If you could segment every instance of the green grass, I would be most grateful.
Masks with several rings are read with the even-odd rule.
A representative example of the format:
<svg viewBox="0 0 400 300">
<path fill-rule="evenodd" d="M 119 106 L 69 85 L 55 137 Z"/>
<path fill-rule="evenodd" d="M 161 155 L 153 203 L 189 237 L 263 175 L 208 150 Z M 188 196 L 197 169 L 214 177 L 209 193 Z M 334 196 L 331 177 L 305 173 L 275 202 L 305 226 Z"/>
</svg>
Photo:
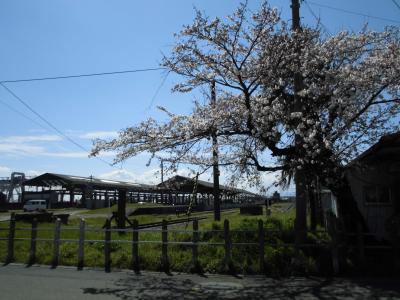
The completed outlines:
<svg viewBox="0 0 400 300">
<path fill-rule="evenodd" d="M 88 215 L 95 214 L 102 214 L 107 215 L 114 211 L 115 213 L 117 210 L 117 205 L 112 205 L 114 206 L 103 208 L 87 210 L 87 211 L 84 213 Z M 141 204 L 137 203 L 127 203 L 126 208 L 127 210 L 130 209 L 138 208 L 143 207 L 161 207 L 165 205 L 154 203 L 145 203 Z"/>
<path fill-rule="evenodd" d="M 228 219 L 230 223 L 230 230 L 240 230 L 240 232 L 231 232 L 233 242 L 257 242 L 258 220 L 263 220 L 265 230 L 274 230 L 274 232 L 267 232 L 266 237 L 265 257 L 270 274 L 290 274 L 294 270 L 312 271 L 315 265 L 314 258 L 294 251 L 292 247 L 286 247 L 282 245 L 293 241 L 293 228 L 294 210 L 285 211 L 285 204 L 273 205 L 271 216 L 262 216 L 240 215 L 238 209 L 221 212 L 221 221 L 213 222 L 213 212 L 201 212 L 193 213 L 192 216 L 205 217 L 207 219 L 199 221 L 199 231 L 215 230 L 215 232 L 200 232 L 200 241 L 212 243 L 223 243 L 223 220 Z M 98 267 L 104 266 L 104 232 L 100 230 L 105 221 L 105 217 L 86 218 L 87 230 L 85 236 L 86 240 L 93 240 L 85 243 L 85 266 Z M 235 269 L 241 273 L 259 273 L 258 252 L 258 245 L 241 245 L 233 247 L 232 255 Z M 199 258 L 201 267 L 205 271 L 213 273 L 219 273 L 227 271 L 224 264 L 224 245 L 213 246 L 205 245 L 199 247 Z M 131 244 L 114 241 L 131 241 L 131 233 L 121 234 L 113 232 L 111 252 L 112 266 L 126 269 L 131 267 Z M 43 223 L 38 225 L 38 239 L 50 239 L 50 241 L 37 241 L 37 263 L 44 264 L 51 264 L 53 249 L 54 223 Z M 192 250 L 189 245 L 171 245 L 168 248 L 171 271 L 190 272 L 192 259 Z M 141 243 L 139 247 L 141 269 L 152 270 L 158 270 L 160 266 L 161 244 Z M 74 266 L 77 262 L 77 243 L 61 242 L 60 251 L 60 264 Z M 192 232 L 174 232 L 174 230 L 192 230 L 192 225 L 183 224 L 179 226 L 171 227 L 168 235 L 169 241 L 186 242 L 192 242 Z M 62 225 L 61 239 L 68 240 L 77 240 L 79 235 L 78 230 L 79 218 L 73 218 L 68 225 Z M 27 262 L 29 253 L 30 241 L 15 241 L 15 261 L 23 263 Z M 140 224 L 160 221 L 164 219 L 170 220 L 178 218 L 174 215 L 146 215 L 134 216 Z M 161 232 L 140 231 L 138 240 L 145 241 L 161 241 Z M 16 231 L 16 238 L 30 238 L 30 224 L 18 222 L 16 227 L 29 229 Z M 7 243 L 3 239 L 0 243 L 0 260 L 4 261 L 7 249 Z M 0 222 L 0 237 L 6 239 L 8 222 Z M 310 237 L 308 241 L 315 242 L 322 237 Z M 99 215 L 94 211 L 92 215 Z M 180 218 L 185 219 L 186 215 Z"/>
</svg>

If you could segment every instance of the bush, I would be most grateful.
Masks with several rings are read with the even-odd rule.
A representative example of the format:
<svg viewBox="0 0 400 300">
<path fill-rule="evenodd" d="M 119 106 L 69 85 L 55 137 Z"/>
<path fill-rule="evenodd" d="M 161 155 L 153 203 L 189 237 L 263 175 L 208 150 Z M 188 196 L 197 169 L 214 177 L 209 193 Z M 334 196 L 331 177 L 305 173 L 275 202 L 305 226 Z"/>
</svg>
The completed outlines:
<svg viewBox="0 0 400 300">
<path fill-rule="evenodd" d="M 284 276 L 303 275 L 312 274 L 316 273 L 316 264 L 314 259 L 310 257 L 305 256 L 302 251 L 297 251 L 292 247 L 284 247 L 282 246 L 275 248 L 268 246 L 266 249 L 266 270 L 267 274 L 277 277 Z"/>
</svg>

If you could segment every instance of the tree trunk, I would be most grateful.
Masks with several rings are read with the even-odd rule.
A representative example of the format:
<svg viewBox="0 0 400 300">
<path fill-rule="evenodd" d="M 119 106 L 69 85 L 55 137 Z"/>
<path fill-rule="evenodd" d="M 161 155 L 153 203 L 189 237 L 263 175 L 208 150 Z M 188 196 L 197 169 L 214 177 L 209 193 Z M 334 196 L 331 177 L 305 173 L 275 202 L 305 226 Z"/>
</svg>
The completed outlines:
<svg viewBox="0 0 400 300">
<path fill-rule="evenodd" d="M 318 222 L 317 217 L 317 206 L 314 188 L 310 187 L 308 192 L 310 207 L 310 229 L 312 230 L 316 230 Z"/>
<path fill-rule="evenodd" d="M 307 223 L 306 217 L 307 215 L 307 186 L 304 171 L 299 170 L 295 175 L 296 191 L 296 213 L 295 226 L 296 238 L 295 236 L 296 243 L 304 243 L 306 237 Z"/>
<path fill-rule="evenodd" d="M 349 231 L 353 231 L 359 223 L 363 225 L 363 230 L 367 230 L 367 227 L 364 218 L 360 212 L 358 208 L 357 204 L 352 194 L 351 189 L 346 179 L 343 180 L 339 187 L 337 186 L 333 186 L 329 187 L 337 199 L 338 213 L 341 224 L 344 228 L 342 229 Z"/>
</svg>

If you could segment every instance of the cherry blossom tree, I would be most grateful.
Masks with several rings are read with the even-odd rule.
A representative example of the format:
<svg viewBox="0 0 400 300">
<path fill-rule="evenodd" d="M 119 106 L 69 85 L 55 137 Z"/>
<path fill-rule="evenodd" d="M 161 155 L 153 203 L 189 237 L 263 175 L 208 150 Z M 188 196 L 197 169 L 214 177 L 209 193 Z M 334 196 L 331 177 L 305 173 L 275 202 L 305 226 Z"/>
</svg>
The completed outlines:
<svg viewBox="0 0 400 300">
<path fill-rule="evenodd" d="M 257 12 L 250 13 L 244 3 L 227 19 L 210 19 L 198 10 L 193 24 L 186 26 L 176 36 L 176 43 L 171 53 L 164 57 L 162 65 L 171 71 L 182 76 L 183 81 L 174 87 L 174 91 L 187 93 L 195 89 L 215 82 L 218 87 L 218 99 L 215 106 L 195 102 L 193 110 L 189 115 L 179 115 L 162 108 L 170 119 L 164 123 L 151 119 L 120 131 L 119 136 L 112 140 L 96 140 L 91 155 L 97 155 L 101 151 L 118 151 L 115 162 L 122 161 L 143 152 L 148 152 L 155 156 L 167 157 L 172 169 L 176 169 L 182 161 L 206 168 L 212 165 L 210 134 L 214 131 L 217 135 L 220 165 L 229 169 L 236 179 L 245 174 L 252 183 L 260 184 L 260 173 L 280 171 L 281 176 L 276 184 L 287 185 L 296 171 L 301 169 L 311 184 L 314 177 L 338 193 L 343 185 L 343 167 L 369 145 L 385 134 L 399 130 L 400 94 L 400 54 L 399 31 L 393 27 L 381 32 L 376 32 L 365 29 L 357 33 L 344 31 L 330 37 L 323 37 L 318 28 L 305 28 L 301 31 L 293 32 L 277 11 L 264 2 Z M 301 73 L 303 89 L 295 95 L 298 100 L 294 101 L 294 73 Z"/>
</svg>

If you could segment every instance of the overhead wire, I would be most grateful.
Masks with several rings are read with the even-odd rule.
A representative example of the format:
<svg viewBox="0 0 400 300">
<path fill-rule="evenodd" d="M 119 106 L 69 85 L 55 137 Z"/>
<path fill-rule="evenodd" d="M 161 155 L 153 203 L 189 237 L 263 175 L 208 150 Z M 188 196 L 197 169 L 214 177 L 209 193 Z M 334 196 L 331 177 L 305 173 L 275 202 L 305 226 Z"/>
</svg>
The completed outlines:
<svg viewBox="0 0 400 300">
<path fill-rule="evenodd" d="M 46 124 L 60 136 L 66 139 L 73 144 L 85 152 L 89 153 L 90 151 L 67 135 L 60 130 L 43 116 L 34 109 L 25 101 L 7 86 L 6 87 L 6 83 L 13 83 L 28 82 L 39 81 L 54 80 L 76 78 L 99 76 L 114 75 L 132 73 L 144 72 L 162 70 L 167 70 L 163 67 L 159 67 L 155 68 L 136 69 L 128 70 L 107 72 L 93 73 L 59 76 L 46 77 L 32 78 L 23 79 L 7 80 L 0 81 L 0 85 L 10 94 L 30 111 L 34 114 Z M 50 130 L 35 120 L 14 108 L 5 102 L 4 101 L 0 101 L 3 104 L 13 111 L 21 115 L 32 122 L 46 130 Z M 160 90 L 165 82 L 169 74 L 169 70 L 164 77 L 160 85 L 157 89 L 151 100 L 149 107 L 151 107 Z M 96 156 L 96 158 L 109 166 L 116 168 L 117 167 L 105 160 L 100 157 Z"/>
<path fill-rule="evenodd" d="M 47 132 L 48 128 L 44 126 L 40 123 L 34 119 L 30 117 L 22 112 L 16 109 L 12 106 L 10 105 L 6 102 L 1 99 L 0 98 L 0 103 L 1 103 L 9 109 L 17 114 L 18 114 L 30 121 L 34 123 L 40 127 L 46 130 Z"/>
<path fill-rule="evenodd" d="M 396 6 L 400 11 L 400 5 L 395 1 L 397 0 L 392 0 L 392 1 Z"/>
<path fill-rule="evenodd" d="M 170 73 L 170 71 L 168 71 L 163 78 L 160 84 L 156 90 L 152 98 L 151 99 L 150 103 L 147 108 L 146 110 L 150 110 L 153 104 L 161 89 L 166 81 L 167 78 Z"/>
<path fill-rule="evenodd" d="M 65 134 L 49 121 L 34 109 L 25 101 L 2 82 L 0 82 L 0 85 L 11 95 L 23 105 L 30 111 L 40 119 L 57 133 L 59 136 L 64 138 L 82 150 L 88 153 L 91 152 L 86 149 L 86 148 L 75 141 L 72 138 Z M 109 166 L 114 167 L 113 165 L 100 157 L 96 156 L 97 160 L 98 159 Z"/>
<path fill-rule="evenodd" d="M 315 1 L 310 1 L 308 0 L 309 3 L 313 5 L 322 7 L 334 10 L 351 14 L 361 16 L 379 20 L 384 21 L 400 24 L 400 21 L 382 17 L 375 16 L 367 14 L 361 13 L 354 11 L 340 8 L 327 5 L 314 2 Z"/>
<path fill-rule="evenodd" d="M 167 69 L 163 67 L 159 67 L 157 68 L 153 68 L 137 69 L 118 71 L 105 72 L 95 73 L 82 74 L 72 75 L 59 76 L 35 78 L 20 79 L 12 80 L 4 80 L 0 81 L 0 83 L 10 83 L 27 82 L 38 81 L 53 80 L 64 79 L 75 78 L 88 77 L 99 76 L 114 75 L 132 73 L 144 72 L 161 70 L 165 70 Z"/>
<path fill-rule="evenodd" d="M 312 16 L 316 19 L 317 23 L 321 24 L 321 25 L 324 30 L 328 35 L 329 36 L 331 36 L 332 35 L 328 28 L 322 23 L 321 18 L 318 17 L 312 9 L 308 3 L 308 1 L 306 0 L 304 0 L 305 3 Z"/>
</svg>

